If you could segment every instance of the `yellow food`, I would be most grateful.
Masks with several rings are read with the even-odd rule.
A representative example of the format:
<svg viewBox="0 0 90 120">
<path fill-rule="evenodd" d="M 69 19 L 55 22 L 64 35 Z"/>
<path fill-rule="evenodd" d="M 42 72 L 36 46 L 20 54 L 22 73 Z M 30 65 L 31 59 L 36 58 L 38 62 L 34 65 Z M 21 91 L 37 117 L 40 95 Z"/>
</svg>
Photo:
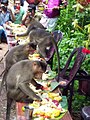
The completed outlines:
<svg viewBox="0 0 90 120">
<path fill-rule="evenodd" d="M 54 110 L 53 111 L 53 115 L 54 117 L 58 117 L 60 115 L 61 111 L 56 109 Z"/>
<path fill-rule="evenodd" d="M 40 54 L 33 54 L 33 57 L 40 57 Z"/>
<path fill-rule="evenodd" d="M 44 7 L 40 6 L 37 8 L 41 11 L 45 10 L 44 9 Z"/>
<path fill-rule="evenodd" d="M 56 96 L 58 97 L 54 97 L 54 100 L 61 101 L 62 99 L 62 97 L 60 96 Z"/>
<path fill-rule="evenodd" d="M 47 112 L 46 111 L 45 116 L 47 116 L 51 118 L 52 113 L 51 112 Z"/>
<path fill-rule="evenodd" d="M 61 98 L 58 93 L 48 93 L 49 98 L 51 98 L 53 100 L 59 100 L 57 101 L 61 100 Z"/>
<path fill-rule="evenodd" d="M 22 108 L 22 111 L 25 111 L 24 105 Z"/>
</svg>

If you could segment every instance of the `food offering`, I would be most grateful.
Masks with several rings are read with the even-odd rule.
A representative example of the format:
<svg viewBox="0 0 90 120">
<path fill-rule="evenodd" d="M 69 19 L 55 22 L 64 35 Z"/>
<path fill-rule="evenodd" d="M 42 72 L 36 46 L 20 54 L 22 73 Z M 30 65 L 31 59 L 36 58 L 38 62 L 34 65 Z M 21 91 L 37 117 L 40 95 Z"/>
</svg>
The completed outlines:
<svg viewBox="0 0 90 120">
<path fill-rule="evenodd" d="M 65 114 L 67 111 L 68 110 L 64 107 L 63 107 L 61 103 L 64 102 L 63 99 L 64 98 L 60 96 L 59 93 L 56 93 L 50 92 L 48 93 L 43 93 L 41 96 L 42 100 L 41 102 L 35 101 L 31 104 L 28 105 L 28 108 L 33 109 L 32 118 L 32 120 L 60 120 L 60 118 L 62 118 Z M 25 106 L 24 107 L 23 105 L 22 110 L 25 111 Z"/>
<path fill-rule="evenodd" d="M 11 23 L 9 25 L 12 29 L 13 34 L 18 34 L 23 32 L 26 31 L 26 27 L 23 25 Z"/>
<path fill-rule="evenodd" d="M 41 102 L 37 101 L 33 101 L 33 103 L 26 105 L 25 105 L 21 108 L 24 113 L 25 117 L 26 115 L 28 119 L 30 115 L 31 116 L 32 116 L 31 120 L 59 120 L 64 116 L 67 111 L 67 100 L 65 96 L 61 96 L 59 92 L 55 92 L 54 94 L 54 90 L 52 93 L 52 89 L 53 90 L 60 84 L 56 82 L 53 82 L 52 78 L 53 79 L 57 76 L 56 72 L 51 70 L 47 70 L 47 71 L 48 72 L 44 73 L 44 77 L 42 80 L 36 80 L 37 82 L 38 83 L 42 85 L 42 89 L 38 89 L 38 91 L 35 86 L 30 83 L 30 87 L 36 94 L 42 98 L 42 101 Z M 33 60 L 40 60 L 44 58 L 41 58 L 40 54 L 36 53 L 32 54 L 34 55 L 30 55 L 29 54 L 28 59 Z M 46 77 L 45 75 L 46 74 Z"/>
<path fill-rule="evenodd" d="M 11 35 L 12 33 L 15 37 L 15 41 L 16 39 L 19 43 L 20 44 L 24 44 L 29 42 L 29 37 L 27 36 L 21 37 L 17 37 L 17 33 L 18 34 L 24 33 L 27 29 L 26 26 L 19 24 L 15 24 L 11 22 L 10 22 L 4 26 L 9 29 L 10 29 Z"/>
<path fill-rule="evenodd" d="M 52 89 L 57 88 L 55 87 L 59 84 L 54 83 L 54 84 L 53 88 L 52 87 L 53 84 L 51 84 L 52 82 L 52 80 L 39 80 L 41 81 L 36 81 L 43 86 L 43 89 L 39 89 L 37 90 L 35 86 L 30 83 L 30 87 L 36 94 L 42 98 L 42 101 L 41 102 L 37 101 L 33 101 L 33 103 L 23 105 L 21 108 L 21 109 L 23 113 L 23 117 L 24 115 L 26 119 L 26 116 L 28 119 L 31 115 L 32 116 L 31 119 L 34 120 L 60 120 L 66 113 L 68 109 L 67 101 L 66 96 L 61 96 L 60 92 L 56 90 L 54 91 L 52 91 Z M 50 75 L 54 74 L 53 73 L 53 71 L 50 71 L 49 76 L 51 79 Z"/>
<path fill-rule="evenodd" d="M 32 101 L 34 102 L 28 105 L 29 106 L 24 106 L 23 105 L 22 110 L 24 113 L 27 108 L 31 111 L 32 111 L 32 116 L 32 120 L 59 120 L 64 116 L 67 111 L 68 107 L 67 106 L 67 100 L 65 96 L 61 96 L 60 93 L 55 92 L 57 93 L 51 92 L 49 85 L 50 86 L 51 81 L 42 81 L 44 82 L 40 82 L 38 83 L 42 84 L 43 88 L 43 90 L 39 89 L 37 90 L 34 88 L 36 87 L 31 84 L 30 83 L 30 88 L 39 96 L 43 99 L 42 100 L 41 102 L 37 101 Z M 31 112 L 28 113 L 30 113 L 29 116 L 31 113 Z"/>
<path fill-rule="evenodd" d="M 32 54 L 33 55 L 29 54 L 28 59 L 31 60 L 40 60 L 41 59 L 40 54 L 36 53 Z"/>
</svg>

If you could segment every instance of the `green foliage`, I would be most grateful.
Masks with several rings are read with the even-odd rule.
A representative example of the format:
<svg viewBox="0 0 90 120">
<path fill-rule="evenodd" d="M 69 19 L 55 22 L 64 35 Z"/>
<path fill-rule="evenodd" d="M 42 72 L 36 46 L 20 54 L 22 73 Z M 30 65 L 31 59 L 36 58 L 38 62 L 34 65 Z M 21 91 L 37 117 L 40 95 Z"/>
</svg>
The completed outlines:
<svg viewBox="0 0 90 120">
<path fill-rule="evenodd" d="M 90 24 L 90 11 L 89 7 L 85 7 L 83 10 L 77 11 L 76 12 L 76 8 L 72 8 L 74 7 L 72 6 L 76 4 L 76 0 L 68 0 L 68 4 L 67 8 L 60 11 L 60 17 L 58 19 L 56 29 L 61 30 L 63 33 L 63 38 L 61 43 L 59 44 L 58 45 L 59 52 L 60 56 L 60 67 L 63 68 L 66 63 L 67 60 L 74 48 L 81 46 L 86 47 L 86 48 L 90 49 L 90 33 L 87 31 L 90 31 L 90 28 L 86 29 L 85 30 L 85 26 Z M 90 98 L 85 99 L 87 98 L 86 97 L 82 95 L 79 95 L 77 91 L 78 87 L 78 83 L 79 82 L 75 81 L 75 88 L 73 100 L 72 104 L 74 112 L 75 111 L 80 111 L 82 107 L 86 105 L 90 105 Z M 85 60 L 82 65 L 81 68 L 89 72 L 87 73 L 90 73 L 90 55 L 87 55 Z M 55 53 L 53 60 L 53 70 L 56 70 L 57 68 L 57 58 Z M 71 62 L 70 67 L 71 67 L 74 61 L 74 58 Z M 75 19 L 77 22 L 77 24 L 75 24 Z"/>
<path fill-rule="evenodd" d="M 78 81 L 75 81 L 74 88 L 74 93 L 72 105 L 74 111 L 81 111 L 82 107 L 87 106 L 89 106 L 90 104 L 90 97 L 87 97 L 83 95 L 81 95 L 77 92 L 78 88 Z"/>
<path fill-rule="evenodd" d="M 63 68 L 69 56 L 73 50 L 75 48 L 81 46 L 86 47 L 86 43 L 88 47 L 89 48 L 90 48 L 89 45 L 90 47 L 89 43 L 90 45 L 88 38 L 88 33 L 86 29 L 84 27 L 85 25 L 90 24 L 90 10 L 89 10 L 85 8 L 85 10 L 81 12 L 82 11 L 78 11 L 78 13 L 74 7 L 73 9 L 73 5 L 77 4 L 75 0 L 69 1 L 71 0 L 68 0 L 68 4 L 69 3 L 66 9 L 64 9 L 60 10 L 60 17 L 58 19 L 56 29 L 61 30 L 63 33 L 63 38 L 61 43 L 59 44 L 58 45 L 59 52 L 60 56 L 60 67 Z M 90 55 L 87 55 L 86 59 L 81 67 L 86 70 L 90 73 L 90 63 L 89 65 L 90 61 Z M 57 67 L 57 59 L 56 55 L 54 55 L 53 64 L 53 69 L 54 71 Z M 76 18 L 78 21 L 78 26 L 80 26 L 75 28 L 72 23 L 73 23 Z M 70 64 L 73 64 L 73 60 L 72 63 Z"/>
<path fill-rule="evenodd" d="M 76 93 L 73 98 L 72 107 L 73 105 L 73 110 L 76 111 L 81 111 L 81 109 L 85 106 L 89 106 L 90 104 L 90 98 L 86 98 L 84 95 L 80 95 L 77 93 Z"/>
</svg>

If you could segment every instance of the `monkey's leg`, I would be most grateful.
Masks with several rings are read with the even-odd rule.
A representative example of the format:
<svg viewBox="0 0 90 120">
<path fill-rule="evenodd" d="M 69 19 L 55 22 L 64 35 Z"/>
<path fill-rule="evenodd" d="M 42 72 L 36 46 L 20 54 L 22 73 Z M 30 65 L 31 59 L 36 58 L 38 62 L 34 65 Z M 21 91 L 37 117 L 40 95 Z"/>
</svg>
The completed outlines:
<svg viewBox="0 0 90 120">
<path fill-rule="evenodd" d="M 24 97 L 22 98 L 17 102 L 26 103 L 32 103 L 33 101 L 33 99 L 29 98 L 31 97 L 27 98 L 29 97 L 25 98 Z"/>
<path fill-rule="evenodd" d="M 10 120 L 10 117 L 11 107 L 13 100 L 10 98 L 9 97 L 7 92 L 7 105 L 6 116 L 6 120 Z"/>
<path fill-rule="evenodd" d="M 2 76 L 5 71 L 5 68 L 0 75 L 0 78 Z"/>
<path fill-rule="evenodd" d="M 1 62 L 9 51 L 8 49 L 4 55 L 5 56 L 1 58 L 0 62 Z"/>
<path fill-rule="evenodd" d="M 14 95 L 14 97 L 17 102 L 28 103 L 32 103 L 33 101 L 34 100 L 30 98 L 29 99 L 27 95 L 23 93 L 20 89 L 17 89 L 15 92 L 14 94 L 14 91 L 12 93 L 10 92 L 11 93 L 10 96 L 13 96 L 13 93 Z"/>
<path fill-rule="evenodd" d="M 41 98 L 35 94 L 33 90 L 31 88 L 30 90 L 29 84 L 25 83 L 19 83 L 19 87 L 24 93 L 25 94 L 31 98 L 31 99 L 41 101 Z"/>
<path fill-rule="evenodd" d="M 27 30 L 26 32 L 21 34 L 17 34 L 17 37 L 23 37 L 28 35 L 29 33 Z"/>
<path fill-rule="evenodd" d="M 5 83 L 6 90 L 7 90 L 6 81 L 6 77 L 8 72 L 6 70 L 3 72 L 5 72 L 2 79 L 0 89 L 0 94 L 1 96 L 1 92 L 4 84 Z"/>
</svg>

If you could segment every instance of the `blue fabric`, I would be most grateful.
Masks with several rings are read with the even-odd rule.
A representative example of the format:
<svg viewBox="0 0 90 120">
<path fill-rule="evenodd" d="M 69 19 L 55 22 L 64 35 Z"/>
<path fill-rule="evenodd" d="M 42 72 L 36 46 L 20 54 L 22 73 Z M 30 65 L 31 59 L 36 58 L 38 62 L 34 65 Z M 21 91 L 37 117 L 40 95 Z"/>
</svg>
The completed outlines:
<svg viewBox="0 0 90 120">
<path fill-rule="evenodd" d="M 11 19 L 9 11 L 5 12 L 7 13 L 2 13 L 1 11 L 0 16 L 0 24 L 2 27 L 4 23 L 5 24 L 7 21 L 11 21 Z"/>
<path fill-rule="evenodd" d="M 6 34 L 4 29 L 1 25 L 0 28 L 0 39 L 1 41 L 6 40 Z"/>
</svg>

